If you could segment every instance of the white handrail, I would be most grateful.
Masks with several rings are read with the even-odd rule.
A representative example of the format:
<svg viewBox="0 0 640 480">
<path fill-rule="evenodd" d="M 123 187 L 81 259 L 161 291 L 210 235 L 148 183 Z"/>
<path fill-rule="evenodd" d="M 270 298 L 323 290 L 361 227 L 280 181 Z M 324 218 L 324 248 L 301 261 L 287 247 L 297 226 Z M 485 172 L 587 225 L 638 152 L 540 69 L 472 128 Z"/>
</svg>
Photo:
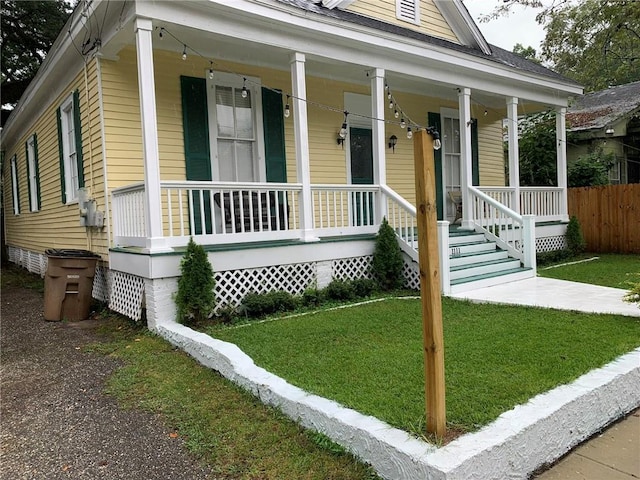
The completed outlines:
<svg viewBox="0 0 640 480">
<path fill-rule="evenodd" d="M 382 193 L 386 198 L 386 203 L 387 221 L 396 233 L 401 249 L 415 261 L 418 261 L 418 252 L 416 207 L 407 201 L 401 196 L 387 185 L 381 185 L 380 189 Z"/>
<path fill-rule="evenodd" d="M 484 201 L 500 211 L 517 220 L 521 223 L 523 221 L 522 216 L 517 213 L 506 206 L 480 190 L 472 186 L 468 186 L 469 191 L 473 193 Z"/>
</svg>

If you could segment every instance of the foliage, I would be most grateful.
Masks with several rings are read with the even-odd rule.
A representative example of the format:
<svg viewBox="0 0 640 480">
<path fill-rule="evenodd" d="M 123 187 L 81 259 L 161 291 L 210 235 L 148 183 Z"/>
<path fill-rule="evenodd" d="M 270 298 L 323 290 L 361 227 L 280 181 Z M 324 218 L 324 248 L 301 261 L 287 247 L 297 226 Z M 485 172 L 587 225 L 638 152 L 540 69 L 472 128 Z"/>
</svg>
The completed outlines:
<svg viewBox="0 0 640 480">
<path fill-rule="evenodd" d="M 316 307 L 321 305 L 324 301 L 326 297 L 323 290 L 316 288 L 308 288 L 303 292 L 301 300 L 302 305 L 306 307 Z"/>
<path fill-rule="evenodd" d="M 545 252 L 541 252 L 536 254 L 536 261 L 537 267 L 541 267 L 552 264 L 561 262 L 572 258 L 572 254 L 569 250 L 565 248 L 565 249 L 554 250 Z"/>
<path fill-rule="evenodd" d="M 240 312 L 246 316 L 256 318 L 263 317 L 267 315 L 279 312 L 285 312 L 295 310 L 298 304 L 297 300 L 291 293 L 284 291 L 273 291 L 259 294 L 253 292 L 246 295 L 241 302 Z"/>
<path fill-rule="evenodd" d="M 536 49 L 530 46 L 525 48 L 521 43 L 516 43 L 513 48 L 513 53 L 514 53 L 522 57 L 532 61 L 536 63 L 541 63 L 541 60 L 537 57 L 537 53 Z"/>
<path fill-rule="evenodd" d="M 354 291 L 355 296 L 359 298 L 363 298 L 368 297 L 374 293 L 377 289 L 377 283 L 373 280 L 365 278 L 358 278 L 350 281 Z"/>
<path fill-rule="evenodd" d="M 376 238 L 372 266 L 372 272 L 377 282 L 383 290 L 391 290 L 401 288 L 404 283 L 402 254 L 394 231 L 385 218 L 383 218 Z"/>
<path fill-rule="evenodd" d="M 333 300 L 342 301 L 346 301 L 354 299 L 356 295 L 353 285 L 351 282 L 343 280 L 334 280 L 328 284 L 325 290 L 326 297 Z"/>
<path fill-rule="evenodd" d="M 549 111 L 529 115 L 519 121 L 519 131 L 520 135 L 519 146 L 519 162 L 520 186 L 554 186 L 557 182 L 557 165 L 555 112 Z"/>
<path fill-rule="evenodd" d="M 585 251 L 586 245 L 582 232 L 580 224 L 576 216 L 572 216 L 567 226 L 566 236 L 567 248 L 574 256 Z"/>
<path fill-rule="evenodd" d="M 625 295 L 624 300 L 631 303 L 638 303 L 638 307 L 640 308 L 640 282 L 636 282 L 631 284 L 631 288 L 627 294 Z"/>
<path fill-rule="evenodd" d="M 542 46 L 542 56 L 557 71 L 577 81 L 584 86 L 586 91 L 594 91 L 635 81 L 640 78 L 640 4 L 635 0 L 604 1 L 600 0 L 583 0 L 577 3 L 567 3 L 554 11 L 545 23 L 546 36 Z"/>
<path fill-rule="evenodd" d="M 613 152 L 603 153 L 602 148 L 586 155 L 579 156 L 577 160 L 569 164 L 567 171 L 567 181 L 569 187 L 581 187 L 603 185 L 609 184 L 608 170 L 614 165 L 615 159 L 615 155 Z"/>
<path fill-rule="evenodd" d="M 195 243 L 192 237 L 180 265 L 181 276 L 178 282 L 178 290 L 175 296 L 175 301 L 177 308 L 177 321 L 181 323 L 198 322 L 207 319 L 212 313 L 215 306 L 215 296 L 214 292 L 215 282 L 213 274 L 213 269 L 202 246 Z"/>
<path fill-rule="evenodd" d="M 35 75 L 40 65 L 64 26 L 71 11 L 70 2 L 63 0 L 33 1 L 3 0 L 1 10 L 1 55 L 2 59 L 1 72 L 2 104 L 14 104 L 18 101 L 24 91 Z"/>
</svg>

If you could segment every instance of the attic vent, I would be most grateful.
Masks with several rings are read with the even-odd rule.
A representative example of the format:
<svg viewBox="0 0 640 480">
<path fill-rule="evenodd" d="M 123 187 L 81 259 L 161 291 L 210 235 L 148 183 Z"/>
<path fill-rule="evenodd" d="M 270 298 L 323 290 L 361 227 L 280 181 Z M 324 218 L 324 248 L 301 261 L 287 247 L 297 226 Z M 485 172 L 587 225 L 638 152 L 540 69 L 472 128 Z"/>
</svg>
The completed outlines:
<svg viewBox="0 0 640 480">
<path fill-rule="evenodd" d="M 419 25 L 420 23 L 419 0 L 396 0 L 396 15 L 398 19 L 413 23 Z"/>
</svg>

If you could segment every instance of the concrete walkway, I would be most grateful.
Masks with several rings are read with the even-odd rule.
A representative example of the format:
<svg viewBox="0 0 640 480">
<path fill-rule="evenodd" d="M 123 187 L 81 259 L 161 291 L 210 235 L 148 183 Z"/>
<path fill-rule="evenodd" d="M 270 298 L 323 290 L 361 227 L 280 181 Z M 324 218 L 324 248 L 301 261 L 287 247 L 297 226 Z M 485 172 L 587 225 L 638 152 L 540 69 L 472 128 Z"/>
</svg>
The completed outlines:
<svg viewBox="0 0 640 480">
<path fill-rule="evenodd" d="M 626 290 L 540 277 L 536 277 L 503 285 L 488 287 L 468 292 L 452 295 L 453 298 L 464 299 L 480 303 L 496 303 L 522 305 L 596 313 L 608 313 L 640 317 L 640 309 L 638 305 L 622 301 Z M 640 478 L 640 410 L 636 410 L 625 419 L 611 426 L 601 434 L 580 445 L 554 466 L 536 478 L 538 480 L 628 480 Z"/>
<path fill-rule="evenodd" d="M 451 295 L 452 298 L 465 299 L 480 303 L 496 303 L 533 306 L 539 307 L 578 311 L 590 313 L 608 313 L 640 317 L 640 309 L 637 304 L 625 302 L 623 298 L 627 291 L 614 288 L 541 277 L 532 278 Z"/>
</svg>

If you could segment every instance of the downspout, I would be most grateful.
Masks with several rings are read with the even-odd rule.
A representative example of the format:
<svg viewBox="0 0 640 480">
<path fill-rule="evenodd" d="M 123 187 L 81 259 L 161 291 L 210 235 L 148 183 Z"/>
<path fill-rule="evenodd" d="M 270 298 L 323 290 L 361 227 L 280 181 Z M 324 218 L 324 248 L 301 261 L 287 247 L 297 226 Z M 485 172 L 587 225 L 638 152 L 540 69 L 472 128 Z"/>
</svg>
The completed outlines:
<svg viewBox="0 0 640 480">
<path fill-rule="evenodd" d="M 90 99 L 88 82 L 87 61 L 83 57 L 83 68 L 85 87 L 85 91 L 87 116 L 89 156 L 90 162 L 89 160 L 90 193 L 93 189 L 94 185 L 93 156 L 92 136 L 91 119 Z M 92 236 L 93 234 L 92 227 L 85 227 L 87 239 L 87 250 L 92 251 Z"/>
</svg>

